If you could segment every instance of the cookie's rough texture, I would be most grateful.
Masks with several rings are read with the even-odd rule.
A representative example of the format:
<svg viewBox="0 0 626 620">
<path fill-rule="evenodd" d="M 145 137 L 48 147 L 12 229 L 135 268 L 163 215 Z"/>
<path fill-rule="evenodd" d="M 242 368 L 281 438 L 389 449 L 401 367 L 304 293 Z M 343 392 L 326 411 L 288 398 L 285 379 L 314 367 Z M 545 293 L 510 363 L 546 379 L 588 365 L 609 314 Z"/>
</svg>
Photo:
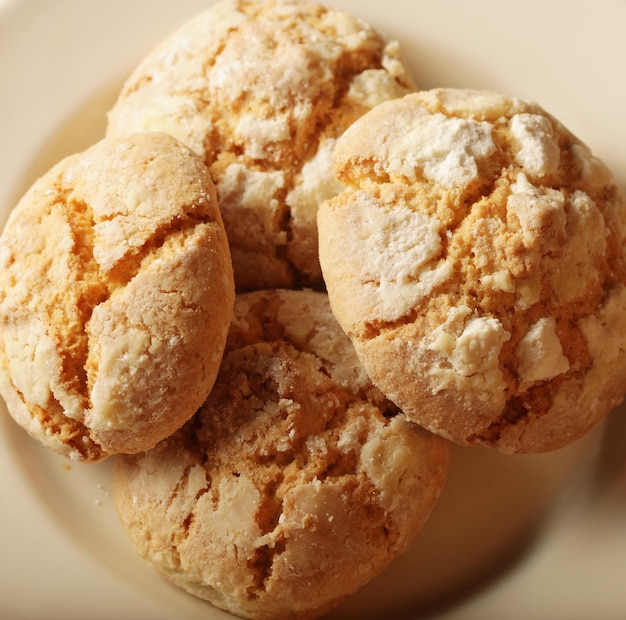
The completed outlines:
<svg viewBox="0 0 626 620">
<path fill-rule="evenodd" d="M 253 292 L 238 297 L 226 352 L 214 390 L 196 416 L 177 433 L 144 455 L 118 456 L 115 463 L 115 499 L 120 517 L 140 555 L 180 587 L 244 617 L 271 619 L 312 617 L 321 614 L 382 570 L 420 530 L 440 494 L 446 474 L 449 443 L 409 422 L 371 383 L 356 358 L 353 347 L 332 317 L 326 294 L 306 291 Z"/>
<path fill-rule="evenodd" d="M 11 214 L 0 241 L 0 390 L 14 419 L 40 441 L 72 459 L 98 460 L 111 453 L 147 450 L 182 425 L 207 397 L 218 370 L 234 303 L 234 286 L 228 244 L 207 166 L 186 147 L 167 134 L 145 133 L 122 139 L 103 140 L 81 154 L 70 156 L 57 164 L 31 187 Z"/>
<path fill-rule="evenodd" d="M 333 309 L 375 384 L 411 418 L 427 428 L 464 444 L 485 444 L 507 451 L 541 451 L 559 448 L 585 433 L 622 399 L 626 385 L 626 277 L 624 257 L 625 211 L 622 197 L 608 169 L 582 143 L 539 106 L 489 92 L 437 89 L 385 103 L 355 123 L 341 138 L 336 149 L 337 176 L 350 188 L 323 206 L 319 211 L 320 257 Z"/>
<path fill-rule="evenodd" d="M 147 129 L 170 132 L 203 158 L 211 170 L 230 243 L 238 291 L 321 284 L 317 247 L 316 213 L 320 202 L 342 189 L 333 176 L 331 156 L 335 140 L 350 123 L 379 102 L 405 94 L 414 88 L 395 42 L 385 42 L 370 26 L 345 13 L 313 2 L 286 0 L 254 1 L 236 0 L 219 3 L 190 21 L 149 54 L 128 79 L 108 117 L 108 136 Z"/>
</svg>

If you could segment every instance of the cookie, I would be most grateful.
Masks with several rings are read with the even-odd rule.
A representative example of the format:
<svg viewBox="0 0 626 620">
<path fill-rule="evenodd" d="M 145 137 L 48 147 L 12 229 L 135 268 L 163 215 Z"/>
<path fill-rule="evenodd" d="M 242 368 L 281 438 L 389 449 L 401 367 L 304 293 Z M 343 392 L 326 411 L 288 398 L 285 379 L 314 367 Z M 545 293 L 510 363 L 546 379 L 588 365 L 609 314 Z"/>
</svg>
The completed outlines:
<svg viewBox="0 0 626 620">
<path fill-rule="evenodd" d="M 133 452 L 148 449 L 188 421 L 207 396 L 217 375 L 234 305 L 234 285 L 228 245 L 212 182 L 205 164 L 186 147 L 167 134 L 145 133 L 121 139 L 104 139 L 84 152 L 64 159 L 34 183 L 12 212 L 0 240 L 0 391 L 13 418 L 35 438 L 69 458 L 94 462 L 116 452 Z"/>
<path fill-rule="evenodd" d="M 310 618 L 320 615 L 373 577 L 407 546 L 424 524 L 435 505 L 445 481 L 450 443 L 409 422 L 371 383 L 357 359 L 352 345 L 333 319 L 325 292 L 300 291 L 257 291 L 238 296 L 224 359 L 213 391 L 198 413 L 178 432 L 145 454 L 117 456 L 114 469 L 115 502 L 121 520 L 139 554 L 176 585 L 237 615 L 257 619 Z"/>
<path fill-rule="evenodd" d="M 107 136 L 149 129 L 171 133 L 204 159 L 214 179 L 232 253 L 237 291 L 279 287 L 322 286 L 318 257 L 316 213 L 320 202 L 343 189 L 332 173 L 332 152 L 336 138 L 357 118 L 380 102 L 405 94 L 414 89 L 410 74 L 400 58 L 398 43 L 386 41 L 368 25 L 345 12 L 308 1 L 279 0 L 261 1 L 233 0 L 219 3 L 181 27 L 149 54 L 129 77 L 108 116 Z"/>
<path fill-rule="evenodd" d="M 607 167 L 576 137 L 538 105 L 491 92 L 435 89 L 384 103 L 357 121 L 340 139 L 335 152 L 338 177 L 348 189 L 323 205 L 319 212 L 320 258 L 333 310 L 374 382 L 411 420 L 462 445 L 484 444 L 507 452 L 535 452 L 556 449 L 582 436 L 622 400 L 626 385 L 626 279 L 624 255 L 625 214 L 623 198 Z"/>
</svg>

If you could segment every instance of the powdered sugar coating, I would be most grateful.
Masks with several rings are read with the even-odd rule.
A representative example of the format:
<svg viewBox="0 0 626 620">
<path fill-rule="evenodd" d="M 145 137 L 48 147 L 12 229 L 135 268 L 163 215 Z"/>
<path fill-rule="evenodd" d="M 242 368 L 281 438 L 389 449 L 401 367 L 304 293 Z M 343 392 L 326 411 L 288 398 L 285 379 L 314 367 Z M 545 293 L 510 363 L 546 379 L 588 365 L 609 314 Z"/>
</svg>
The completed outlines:
<svg viewBox="0 0 626 620">
<path fill-rule="evenodd" d="M 512 116 L 509 126 L 511 134 L 519 148 L 514 160 L 529 175 L 535 177 L 542 177 L 557 172 L 560 159 L 560 151 L 557 133 L 553 129 L 549 119 L 539 114 L 522 113 Z"/>
<path fill-rule="evenodd" d="M 215 388 L 196 416 L 180 431 L 145 454 L 119 457 L 115 465 L 115 494 L 119 515 L 139 553 L 164 575 L 186 590 L 242 617 L 261 619 L 318 617 L 380 572 L 422 528 L 441 492 L 446 475 L 449 443 L 414 425 L 372 385 L 347 338 L 333 316 L 324 292 L 271 290 L 248 293 L 237 297 L 227 348 Z"/>
<path fill-rule="evenodd" d="M 0 390 L 14 419 L 38 440 L 69 458 L 94 461 L 114 453 L 148 449 L 182 425 L 205 399 L 217 374 L 234 301 L 234 285 L 229 251 L 213 185 L 206 166 L 182 144 L 166 134 L 144 133 L 121 139 L 105 139 L 85 151 L 62 160 L 33 185 L 12 212 L 0 241 Z"/>
<path fill-rule="evenodd" d="M 321 284 L 317 247 L 316 211 L 321 201 L 335 195 L 342 187 L 332 174 L 331 154 L 335 139 L 358 117 L 380 102 L 408 93 L 414 85 L 402 60 L 397 42 L 387 42 L 368 25 L 344 12 L 309 1 L 277 0 L 268 1 L 230 0 L 218 3 L 183 26 L 144 59 L 127 81 L 108 118 L 108 136 L 145 129 L 169 132 L 202 157 L 211 170 L 230 242 L 238 290 Z"/>
<path fill-rule="evenodd" d="M 436 89 L 382 104 L 358 121 L 338 140 L 335 162 L 337 175 L 348 189 L 319 209 L 320 257 L 333 309 L 375 383 L 411 417 L 431 430 L 464 444 L 482 443 L 507 451 L 538 451 L 559 448 L 586 432 L 623 398 L 626 387 L 626 332 L 615 327 L 610 355 L 591 340 L 611 338 L 599 315 L 614 323 L 626 283 L 625 248 L 626 220 L 623 198 L 608 169 L 579 140 L 539 106 L 490 92 Z M 458 162 L 453 174 L 447 174 L 447 161 Z"/>
</svg>

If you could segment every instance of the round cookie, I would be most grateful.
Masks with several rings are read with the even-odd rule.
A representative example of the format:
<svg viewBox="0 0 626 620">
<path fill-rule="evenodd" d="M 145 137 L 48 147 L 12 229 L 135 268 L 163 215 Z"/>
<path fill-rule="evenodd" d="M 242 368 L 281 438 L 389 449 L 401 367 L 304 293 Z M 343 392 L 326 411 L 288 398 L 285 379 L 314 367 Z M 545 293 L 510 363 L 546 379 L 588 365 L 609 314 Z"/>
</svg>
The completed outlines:
<svg viewBox="0 0 626 620">
<path fill-rule="evenodd" d="M 104 139 L 84 152 L 64 159 L 33 184 L 10 215 L 0 241 L 0 391 L 13 418 L 35 438 L 69 458 L 94 462 L 116 452 L 136 452 L 153 446 L 188 420 L 208 395 L 219 368 L 234 304 L 234 285 L 228 245 L 212 182 L 205 164 L 186 147 L 167 134 L 145 133 L 122 139 Z"/>
<path fill-rule="evenodd" d="M 626 277 L 624 257 L 625 212 L 623 198 L 608 169 L 588 148 L 538 105 L 490 92 L 436 89 L 384 103 L 357 121 L 338 142 L 335 161 L 338 177 L 348 188 L 319 210 L 320 258 L 333 310 L 375 384 L 414 421 L 460 444 L 483 444 L 509 452 L 535 452 L 560 448 L 584 434 L 622 400 L 626 386 Z"/>
<path fill-rule="evenodd" d="M 233 0 L 218 3 L 176 31 L 143 60 L 128 79 L 108 116 L 108 136 L 148 129 L 169 132 L 202 157 L 211 170 L 230 243 L 238 291 L 278 287 L 321 286 L 322 278 L 318 258 L 316 213 L 321 201 L 336 194 L 343 187 L 334 179 L 331 154 L 336 139 L 351 122 L 381 101 L 406 94 L 414 88 L 395 42 L 386 42 L 368 25 L 344 12 L 309 1 L 280 0 L 260 1 Z"/>
<path fill-rule="evenodd" d="M 121 520 L 139 554 L 165 576 L 188 591 L 238 615 L 256 619 L 311 618 L 322 614 L 376 575 L 403 550 L 423 526 L 438 499 L 446 477 L 449 443 L 412 423 L 373 386 L 357 360 L 352 346 L 333 318 L 325 293 L 306 291 L 258 291 L 238 296 L 224 359 L 215 387 L 201 409 L 181 430 L 145 454 L 116 456 L 114 472 L 115 502 Z"/>
</svg>

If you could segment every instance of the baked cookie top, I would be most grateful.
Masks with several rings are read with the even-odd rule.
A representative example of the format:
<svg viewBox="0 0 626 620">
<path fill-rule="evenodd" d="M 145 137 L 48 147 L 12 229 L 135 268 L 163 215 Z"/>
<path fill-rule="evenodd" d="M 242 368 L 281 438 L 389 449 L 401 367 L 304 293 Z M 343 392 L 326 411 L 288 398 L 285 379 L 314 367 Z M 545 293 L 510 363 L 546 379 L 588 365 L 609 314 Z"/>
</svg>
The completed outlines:
<svg viewBox="0 0 626 620">
<path fill-rule="evenodd" d="M 332 150 L 336 139 L 351 122 L 378 103 L 405 94 L 414 88 L 406 66 L 400 61 L 398 43 L 385 41 L 368 25 L 345 12 L 308 1 L 281 0 L 259 1 L 232 0 L 218 3 L 176 31 L 143 60 L 128 79 L 108 116 L 108 136 L 148 129 L 169 132 L 202 157 L 211 170 L 232 251 L 237 289 L 242 290 L 321 284 L 321 274 L 318 261 L 316 212 L 320 202 L 342 189 L 332 172 Z"/>
<path fill-rule="evenodd" d="M 44 444 L 73 459 L 98 460 L 112 453 L 146 450 L 184 424 L 207 397 L 219 367 L 234 303 L 234 286 L 228 245 L 212 182 L 205 164 L 186 147 L 167 134 L 145 133 L 122 139 L 105 139 L 82 153 L 65 158 L 35 183 L 12 211 L 0 240 L 0 390 L 14 419 Z"/>
<path fill-rule="evenodd" d="M 114 474 L 115 500 L 120 517 L 138 553 L 172 581 L 188 591 L 238 615 L 251 618 L 308 618 L 318 616 L 380 572 L 421 529 L 439 496 L 446 477 L 449 443 L 412 423 L 373 386 L 357 360 L 352 345 L 334 320 L 325 293 L 306 291 L 258 291 L 238 296 L 224 359 L 215 387 L 201 409 L 181 430 L 145 454 L 116 456 Z"/>
<path fill-rule="evenodd" d="M 333 311 L 351 339 L 373 382 L 413 420 L 462 444 L 485 444 L 506 451 L 542 451 L 561 447 L 587 431 L 622 399 L 626 385 L 626 276 L 624 258 L 625 212 L 623 198 L 608 169 L 563 125 L 537 105 L 491 92 L 436 89 L 382 104 L 356 122 L 340 139 L 334 154 L 338 178 L 348 189 L 319 209 L 320 257 Z"/>
</svg>

